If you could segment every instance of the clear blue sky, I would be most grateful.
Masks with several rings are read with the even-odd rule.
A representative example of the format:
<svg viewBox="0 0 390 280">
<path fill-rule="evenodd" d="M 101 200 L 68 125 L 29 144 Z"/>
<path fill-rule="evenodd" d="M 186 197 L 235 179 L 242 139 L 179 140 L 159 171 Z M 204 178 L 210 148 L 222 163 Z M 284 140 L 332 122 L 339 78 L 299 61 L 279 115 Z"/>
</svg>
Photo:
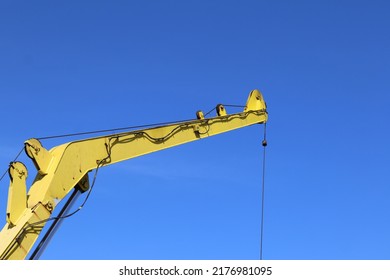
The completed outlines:
<svg viewBox="0 0 390 280">
<path fill-rule="evenodd" d="M 1 1 L 0 8 L 0 116 L 1 121 L 0 168 L 3 172 L 28 138 L 192 118 L 199 109 L 206 111 L 219 103 L 244 104 L 248 93 L 256 87 L 263 92 L 269 110 L 263 259 L 390 259 L 389 121 L 390 117 L 390 3 L 383 1 L 216 1 Z M 84 209 L 64 222 L 42 257 L 46 259 L 258 259 L 260 238 L 262 126 L 254 126 L 142 157 L 101 169 L 93 192 Z M 0 208 L 4 224 L 8 184 L 7 176 L 0 184 Z M 24 154 L 19 158 L 29 166 L 30 184 L 36 171 Z M 70 140 L 61 139 L 42 142 L 47 149 Z"/>
</svg>

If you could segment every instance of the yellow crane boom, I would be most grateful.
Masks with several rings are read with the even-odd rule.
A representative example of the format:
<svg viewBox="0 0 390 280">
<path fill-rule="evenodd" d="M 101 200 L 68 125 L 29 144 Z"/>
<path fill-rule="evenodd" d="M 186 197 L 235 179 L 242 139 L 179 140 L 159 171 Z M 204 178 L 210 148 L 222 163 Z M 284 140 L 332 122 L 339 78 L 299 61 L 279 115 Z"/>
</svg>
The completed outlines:
<svg viewBox="0 0 390 280">
<path fill-rule="evenodd" d="M 25 259 L 37 240 L 46 222 L 51 216 L 57 204 L 75 188 L 85 192 L 89 187 L 88 172 L 101 167 L 186 143 L 247 126 L 266 122 L 268 116 L 264 99 L 258 90 L 253 90 L 249 96 L 244 111 L 236 114 L 227 114 L 223 105 L 217 105 L 217 117 L 205 118 L 201 111 L 197 111 L 197 119 L 141 130 L 125 132 L 71 142 L 46 150 L 37 139 L 30 139 L 25 142 L 25 151 L 32 160 L 37 169 L 38 173 L 28 192 L 26 184 L 27 170 L 22 162 L 12 162 L 9 169 L 10 181 L 7 210 L 7 220 L 6 224 L 0 233 L 0 259 Z"/>
</svg>

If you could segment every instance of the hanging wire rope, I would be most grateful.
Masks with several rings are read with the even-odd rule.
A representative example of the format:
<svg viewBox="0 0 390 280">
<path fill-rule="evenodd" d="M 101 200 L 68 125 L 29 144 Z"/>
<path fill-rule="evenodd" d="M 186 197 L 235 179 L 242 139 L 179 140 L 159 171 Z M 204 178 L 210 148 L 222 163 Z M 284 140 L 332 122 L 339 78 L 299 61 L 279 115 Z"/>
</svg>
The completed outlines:
<svg viewBox="0 0 390 280">
<path fill-rule="evenodd" d="M 261 207 L 261 223 L 260 242 L 260 260 L 264 259 L 263 258 L 263 245 L 264 225 L 264 211 L 265 191 L 265 180 L 266 152 L 267 141 L 266 138 L 266 122 L 264 125 L 264 134 L 262 143 L 263 149 L 263 157 L 262 176 L 262 187 L 261 202 L 262 200 Z"/>
</svg>

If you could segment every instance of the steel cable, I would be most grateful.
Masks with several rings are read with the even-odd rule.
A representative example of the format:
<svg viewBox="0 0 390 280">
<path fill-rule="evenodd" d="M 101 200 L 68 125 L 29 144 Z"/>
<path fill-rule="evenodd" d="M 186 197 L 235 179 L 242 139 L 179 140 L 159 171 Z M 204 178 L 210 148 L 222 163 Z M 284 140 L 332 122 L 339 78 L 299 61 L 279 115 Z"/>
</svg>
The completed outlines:
<svg viewBox="0 0 390 280">
<path fill-rule="evenodd" d="M 267 144 L 266 135 L 266 122 L 264 125 L 264 137 L 262 142 L 263 150 L 263 157 L 262 176 L 262 193 L 261 198 L 262 202 L 261 207 L 261 224 L 260 243 L 260 260 L 264 259 L 263 258 L 263 245 L 264 225 L 264 211 L 265 191 L 265 173 L 266 153 L 266 148 Z"/>
</svg>

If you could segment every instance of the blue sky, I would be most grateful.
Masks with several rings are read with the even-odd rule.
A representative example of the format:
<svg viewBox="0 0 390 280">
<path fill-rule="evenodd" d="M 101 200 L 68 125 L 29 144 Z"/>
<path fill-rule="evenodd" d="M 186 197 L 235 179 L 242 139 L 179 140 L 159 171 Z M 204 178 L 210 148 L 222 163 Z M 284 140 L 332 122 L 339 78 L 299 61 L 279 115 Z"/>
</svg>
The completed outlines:
<svg viewBox="0 0 390 280">
<path fill-rule="evenodd" d="M 193 118 L 198 109 L 206 111 L 219 103 L 244 104 L 250 91 L 258 87 L 263 93 L 269 110 L 263 257 L 267 259 L 390 259 L 389 148 L 390 90 L 390 3 L 383 1 L 214 1 L 2 1 L 0 5 L 0 115 L 2 136 L 0 142 L 0 170 L 5 170 L 28 138 Z M 252 126 L 208 139 L 152 154 L 101 169 L 91 196 L 83 210 L 65 221 L 43 255 L 42 259 L 258 259 L 260 238 L 262 126 Z M 0 181 L 0 212 L 5 214 L 8 180 Z M 73 139 L 44 140 L 43 145 L 50 148 Z M 28 165 L 30 184 L 35 171 L 28 158 L 23 154 L 19 159 Z"/>
</svg>

